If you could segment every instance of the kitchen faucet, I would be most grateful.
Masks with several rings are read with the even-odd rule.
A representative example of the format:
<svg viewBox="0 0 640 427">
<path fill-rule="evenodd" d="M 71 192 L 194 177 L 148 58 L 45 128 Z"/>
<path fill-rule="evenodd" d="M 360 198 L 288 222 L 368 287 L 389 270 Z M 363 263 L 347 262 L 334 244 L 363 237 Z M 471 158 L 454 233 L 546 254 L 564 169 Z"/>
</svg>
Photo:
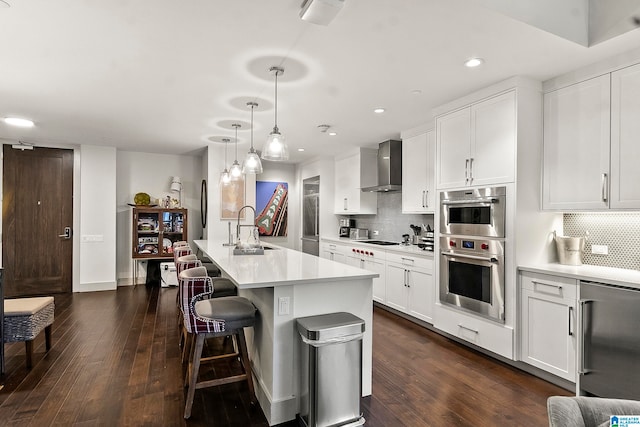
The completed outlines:
<svg viewBox="0 0 640 427">
<path fill-rule="evenodd" d="M 256 227 L 255 222 L 256 211 L 255 210 L 251 205 L 246 205 L 242 207 L 239 209 L 238 213 L 236 231 L 236 241 L 239 242 L 240 240 L 240 231 L 241 227 L 251 227 L 255 228 Z M 241 225 L 240 222 L 240 216 L 242 212 L 245 208 L 250 208 L 253 212 L 253 219 L 254 217 L 253 225 Z"/>
</svg>

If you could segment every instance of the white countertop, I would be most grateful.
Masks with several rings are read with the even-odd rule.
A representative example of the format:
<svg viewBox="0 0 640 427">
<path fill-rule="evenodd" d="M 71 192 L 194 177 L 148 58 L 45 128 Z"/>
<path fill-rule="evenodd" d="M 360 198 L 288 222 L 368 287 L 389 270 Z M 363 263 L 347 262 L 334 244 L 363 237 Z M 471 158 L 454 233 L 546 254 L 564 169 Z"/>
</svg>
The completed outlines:
<svg viewBox="0 0 640 427">
<path fill-rule="evenodd" d="M 264 255 L 233 255 L 233 247 L 223 246 L 224 241 L 195 240 L 195 244 L 218 266 L 225 276 L 229 278 L 241 289 L 258 288 L 297 284 L 329 282 L 346 280 L 363 279 L 379 277 L 377 273 L 350 266 L 293 250 L 277 246 L 270 243 L 265 245 L 276 249 L 265 251 Z"/>
<path fill-rule="evenodd" d="M 591 281 L 640 289 L 640 271 L 634 270 L 588 265 L 574 266 L 555 263 L 547 263 L 549 264 L 526 265 L 518 266 L 519 270 L 540 273 L 552 274 L 560 276 L 572 278 L 580 280 Z"/>
<path fill-rule="evenodd" d="M 433 252 L 420 249 L 417 245 L 381 245 L 369 244 L 364 241 L 347 238 L 333 237 L 320 237 L 321 241 L 335 242 L 340 244 L 364 246 L 381 250 L 413 255 L 430 258 L 434 258 Z M 378 239 L 371 238 L 370 240 L 376 240 Z"/>
</svg>

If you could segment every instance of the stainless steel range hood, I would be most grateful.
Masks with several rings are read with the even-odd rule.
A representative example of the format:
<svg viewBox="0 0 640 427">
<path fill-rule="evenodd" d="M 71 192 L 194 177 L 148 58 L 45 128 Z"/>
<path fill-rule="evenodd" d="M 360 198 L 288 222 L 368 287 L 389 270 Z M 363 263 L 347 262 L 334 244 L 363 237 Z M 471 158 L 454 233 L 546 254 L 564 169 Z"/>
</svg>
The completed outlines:
<svg viewBox="0 0 640 427">
<path fill-rule="evenodd" d="M 401 191 L 402 185 L 402 142 L 398 140 L 388 140 L 379 144 L 377 159 L 378 177 L 378 186 L 361 188 L 361 192 L 386 192 Z"/>
</svg>

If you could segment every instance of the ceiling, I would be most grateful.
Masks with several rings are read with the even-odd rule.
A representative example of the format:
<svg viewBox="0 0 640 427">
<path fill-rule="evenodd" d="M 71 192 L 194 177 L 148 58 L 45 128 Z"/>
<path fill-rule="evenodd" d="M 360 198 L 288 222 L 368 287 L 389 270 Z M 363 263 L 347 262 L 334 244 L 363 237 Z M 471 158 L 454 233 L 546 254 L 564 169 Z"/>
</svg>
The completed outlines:
<svg viewBox="0 0 640 427">
<path fill-rule="evenodd" d="M 286 70 L 278 82 L 278 126 L 289 142 L 292 163 L 342 151 L 350 146 L 373 146 L 386 139 L 399 137 L 401 131 L 428 122 L 432 108 L 516 74 L 543 80 L 640 46 L 640 31 L 633 30 L 588 48 L 485 7 L 473 0 L 349 0 L 328 27 L 311 24 L 298 18 L 302 0 L 188 0 L 5 0 L 11 7 L 0 7 L 0 117 L 15 116 L 33 119 L 37 125 L 29 129 L 14 128 L 0 121 L 0 137 L 6 142 L 20 140 L 38 145 L 57 144 L 89 144 L 113 146 L 123 150 L 173 154 L 192 154 L 224 137 L 233 137 L 232 122 L 240 122 L 239 147 L 242 153 L 249 147 L 249 113 L 246 102 L 255 100 L 259 105 L 255 111 L 254 142 L 259 150 L 274 124 L 274 79 L 268 68 L 278 64 Z M 485 59 L 485 64 L 473 70 L 463 67 L 464 60 L 476 55 Z M 318 125 L 329 124 L 337 136 L 319 132 Z M 387 108 L 384 114 L 374 114 L 375 107 Z"/>
</svg>

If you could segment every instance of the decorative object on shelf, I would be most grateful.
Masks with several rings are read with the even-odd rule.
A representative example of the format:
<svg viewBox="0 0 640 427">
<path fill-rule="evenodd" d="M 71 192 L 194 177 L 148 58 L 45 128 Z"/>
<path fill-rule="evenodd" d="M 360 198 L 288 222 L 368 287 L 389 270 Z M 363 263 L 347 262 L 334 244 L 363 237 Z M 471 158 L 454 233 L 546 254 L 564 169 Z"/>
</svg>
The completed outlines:
<svg viewBox="0 0 640 427">
<path fill-rule="evenodd" d="M 251 109 L 251 113 L 250 142 L 251 144 L 250 149 L 245 158 L 243 162 L 242 171 L 245 174 L 259 174 L 263 172 L 263 169 L 261 161 L 253 145 L 253 118 L 254 108 L 259 105 L 255 102 L 248 102 L 247 104 Z"/>
<path fill-rule="evenodd" d="M 245 180 L 242 174 L 239 179 L 234 181 L 230 181 L 227 185 L 223 185 L 220 192 L 221 196 L 221 219 L 236 219 L 239 211 L 245 202 Z"/>
<path fill-rule="evenodd" d="M 273 236 L 282 237 L 287 236 L 288 198 L 288 184 L 285 182 L 278 182 L 256 181 L 256 210 L 260 212 L 257 216 L 255 222 L 259 230 L 260 236 Z"/>
<path fill-rule="evenodd" d="M 150 198 L 149 194 L 142 192 L 138 192 L 140 193 L 136 193 L 134 197 L 134 201 L 135 205 L 139 205 L 146 206 L 150 205 Z"/>
<path fill-rule="evenodd" d="M 230 169 L 230 180 L 234 181 L 238 180 L 242 174 L 242 169 L 237 159 L 238 155 L 237 144 L 238 146 L 238 130 L 241 126 L 241 124 L 235 123 L 230 126 L 235 127 L 235 158 L 233 163 Z"/>
<path fill-rule="evenodd" d="M 275 76 L 275 99 L 274 108 L 275 112 L 274 121 L 274 127 L 264 145 L 262 152 L 262 158 L 266 160 L 279 161 L 285 161 L 289 158 L 287 145 L 283 136 L 280 132 L 277 125 L 277 84 L 278 76 L 284 74 L 284 69 L 278 66 L 274 66 L 269 69 Z"/>
<path fill-rule="evenodd" d="M 223 138 L 222 141 L 225 145 L 225 149 L 224 168 L 223 172 L 221 173 L 220 184 L 223 186 L 228 186 L 231 181 L 231 177 L 228 169 L 227 168 L 227 150 L 228 144 L 231 140 L 227 138 Z"/>
<path fill-rule="evenodd" d="M 177 208 L 181 207 L 182 203 L 181 202 L 181 194 L 183 186 L 181 180 L 182 179 L 178 176 L 173 176 L 170 188 L 172 192 L 177 192 L 178 194 L 177 206 L 171 206 Z"/>
</svg>

